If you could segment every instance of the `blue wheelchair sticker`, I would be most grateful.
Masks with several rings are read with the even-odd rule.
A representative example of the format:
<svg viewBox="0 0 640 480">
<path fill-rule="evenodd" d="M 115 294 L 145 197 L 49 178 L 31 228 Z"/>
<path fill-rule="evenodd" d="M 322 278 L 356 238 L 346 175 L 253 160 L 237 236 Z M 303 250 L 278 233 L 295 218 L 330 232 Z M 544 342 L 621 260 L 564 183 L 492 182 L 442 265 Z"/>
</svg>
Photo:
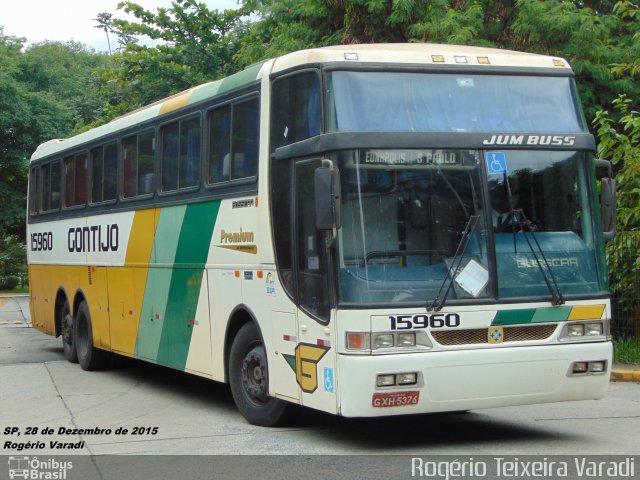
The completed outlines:
<svg viewBox="0 0 640 480">
<path fill-rule="evenodd" d="M 334 372 L 332 368 L 326 367 L 324 369 L 324 389 L 326 392 L 333 393 L 334 391 Z"/>
<path fill-rule="evenodd" d="M 504 152 L 486 152 L 485 157 L 487 166 L 487 170 L 489 175 L 496 174 L 503 174 L 507 173 L 507 167 L 506 156 Z"/>
</svg>

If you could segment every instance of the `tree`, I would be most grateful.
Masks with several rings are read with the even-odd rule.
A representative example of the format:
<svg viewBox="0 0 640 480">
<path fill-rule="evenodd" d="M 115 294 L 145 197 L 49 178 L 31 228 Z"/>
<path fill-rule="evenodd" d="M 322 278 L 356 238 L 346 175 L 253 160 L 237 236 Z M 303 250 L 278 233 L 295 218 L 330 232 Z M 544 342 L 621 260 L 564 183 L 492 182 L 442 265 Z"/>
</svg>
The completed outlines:
<svg viewBox="0 0 640 480">
<path fill-rule="evenodd" d="M 633 29 L 614 10 L 615 2 L 604 0 L 544 0 L 533 2 L 529 0 L 432 0 L 248 0 L 244 6 L 259 11 L 261 19 L 250 25 L 248 34 L 241 39 L 241 48 L 235 59 L 241 66 L 298 49 L 337 44 L 384 42 L 415 42 L 448 43 L 490 46 L 565 57 L 570 61 L 576 73 L 579 90 L 587 118 L 591 120 L 599 109 L 619 93 L 627 92 L 636 102 L 640 102 L 640 85 L 626 77 L 612 77 L 608 64 L 637 60 L 640 56 L 640 47 L 632 41 Z"/>
<path fill-rule="evenodd" d="M 598 157 L 610 160 L 616 168 L 616 180 L 618 188 L 618 233 L 614 239 L 607 244 L 607 257 L 611 278 L 611 288 L 621 305 L 628 311 L 640 304 L 640 253 L 640 113 L 632 108 L 633 102 L 625 95 L 621 95 L 612 102 L 613 112 L 604 110 L 597 113 L 594 123 L 599 141 L 598 146 Z M 616 11 L 628 25 L 629 30 L 635 32 L 631 40 L 640 45 L 640 8 L 627 0 L 616 3 Z M 626 76 L 630 81 L 640 78 L 639 60 L 635 58 L 628 62 L 617 63 L 611 67 L 616 76 Z"/>
<path fill-rule="evenodd" d="M 221 11 L 207 9 L 206 5 L 195 0 L 175 0 L 169 8 L 160 8 L 154 13 L 130 1 L 120 2 L 119 7 L 140 21 L 136 22 L 126 20 L 106 18 L 104 13 L 99 16 L 101 24 L 117 34 L 122 50 L 115 54 L 112 66 L 101 70 L 102 82 L 115 85 L 119 97 L 110 113 L 120 113 L 124 110 L 136 108 L 193 86 L 234 73 L 237 69 L 233 60 L 238 47 L 238 36 L 244 29 L 243 17 L 250 12 L 245 8 Z M 135 36 L 146 36 L 157 43 L 150 47 L 133 40 Z"/>
</svg>

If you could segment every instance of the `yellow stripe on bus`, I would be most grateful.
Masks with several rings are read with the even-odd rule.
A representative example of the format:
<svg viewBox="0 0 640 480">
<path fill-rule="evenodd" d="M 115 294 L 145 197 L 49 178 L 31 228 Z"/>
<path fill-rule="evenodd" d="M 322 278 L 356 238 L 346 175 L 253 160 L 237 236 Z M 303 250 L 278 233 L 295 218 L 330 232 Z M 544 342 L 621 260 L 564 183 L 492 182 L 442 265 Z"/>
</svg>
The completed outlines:
<svg viewBox="0 0 640 480">
<path fill-rule="evenodd" d="M 597 319 L 601 319 L 605 309 L 605 304 L 598 304 L 600 305 L 595 305 L 573 306 L 568 318 L 568 320 L 582 320 Z"/>
<path fill-rule="evenodd" d="M 155 236 L 155 230 L 160 209 L 136 210 L 129 239 L 125 261 L 125 266 L 148 265 L 150 262 L 150 258 Z"/>
</svg>

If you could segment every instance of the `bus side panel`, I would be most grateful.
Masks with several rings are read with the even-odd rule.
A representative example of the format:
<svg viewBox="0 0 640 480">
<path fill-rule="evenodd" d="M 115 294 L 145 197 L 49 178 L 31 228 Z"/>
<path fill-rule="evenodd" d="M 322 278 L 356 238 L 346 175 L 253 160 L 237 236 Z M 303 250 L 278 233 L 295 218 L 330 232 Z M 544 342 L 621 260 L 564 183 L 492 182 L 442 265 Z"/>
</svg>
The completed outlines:
<svg viewBox="0 0 640 480">
<path fill-rule="evenodd" d="M 29 270 L 30 297 L 32 320 L 33 327 L 44 333 L 51 335 L 55 335 L 55 321 L 54 317 L 55 301 L 55 291 L 52 298 L 51 288 L 49 284 L 51 279 L 47 277 L 46 266 L 42 265 L 30 265 Z"/>
<path fill-rule="evenodd" d="M 208 273 L 205 269 L 201 282 L 195 316 L 193 324 L 191 328 L 193 330 L 185 367 L 185 371 L 195 372 L 209 376 L 212 374 L 212 355 L 209 300 L 208 295 Z"/>
<path fill-rule="evenodd" d="M 226 381 L 226 377 L 224 369 L 225 335 L 228 323 L 234 309 L 243 302 L 241 278 L 240 273 L 237 277 L 233 269 L 208 269 L 210 309 L 211 314 L 212 376 L 213 380 Z"/>
<path fill-rule="evenodd" d="M 111 348 L 109 322 L 109 306 L 108 295 L 107 272 L 106 267 L 90 267 L 84 268 L 80 267 L 81 271 L 77 273 L 88 277 L 86 289 L 84 290 L 89 307 L 93 330 L 93 335 L 94 345 L 107 350 Z"/>
<path fill-rule="evenodd" d="M 127 267 L 113 267 L 108 269 L 107 274 L 109 289 L 109 308 L 110 328 L 111 350 L 129 356 L 134 356 L 138 328 L 139 308 L 136 299 L 136 280 L 140 279 L 142 273 L 146 274 L 147 269 Z"/>
</svg>

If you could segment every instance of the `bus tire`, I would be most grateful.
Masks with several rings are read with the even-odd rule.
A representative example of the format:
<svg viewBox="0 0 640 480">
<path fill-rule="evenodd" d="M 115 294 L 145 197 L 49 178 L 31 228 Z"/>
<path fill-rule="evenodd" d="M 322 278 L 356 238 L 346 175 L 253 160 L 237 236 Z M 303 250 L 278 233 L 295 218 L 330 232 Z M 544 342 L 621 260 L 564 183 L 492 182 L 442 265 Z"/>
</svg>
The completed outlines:
<svg viewBox="0 0 640 480">
<path fill-rule="evenodd" d="M 106 365 L 108 358 L 108 353 L 97 348 L 93 345 L 92 326 L 89 309 L 86 301 L 82 301 L 78 307 L 74 323 L 76 349 L 77 353 L 78 361 L 82 369 L 87 371 L 98 370 L 102 368 Z"/>
<path fill-rule="evenodd" d="M 75 343 L 74 320 L 70 310 L 69 302 L 65 299 L 58 313 L 60 320 L 62 343 L 64 355 L 67 360 L 72 363 L 78 363 L 77 353 Z"/>
<path fill-rule="evenodd" d="M 250 322 L 241 327 L 233 341 L 230 352 L 229 361 L 229 381 L 232 395 L 238 409 L 248 422 L 255 425 L 268 427 L 280 424 L 288 418 L 292 406 L 285 401 L 268 396 L 268 380 L 267 355 L 258 330 L 254 322 Z"/>
</svg>

